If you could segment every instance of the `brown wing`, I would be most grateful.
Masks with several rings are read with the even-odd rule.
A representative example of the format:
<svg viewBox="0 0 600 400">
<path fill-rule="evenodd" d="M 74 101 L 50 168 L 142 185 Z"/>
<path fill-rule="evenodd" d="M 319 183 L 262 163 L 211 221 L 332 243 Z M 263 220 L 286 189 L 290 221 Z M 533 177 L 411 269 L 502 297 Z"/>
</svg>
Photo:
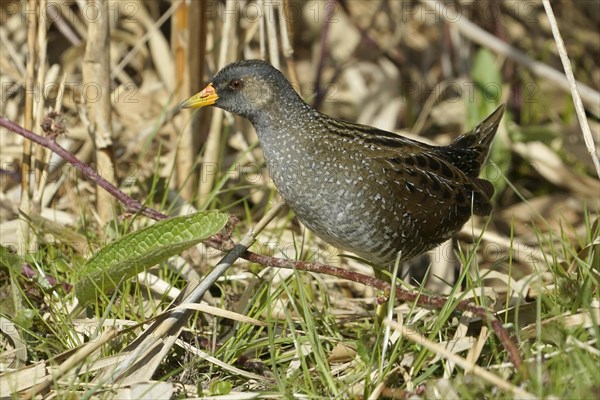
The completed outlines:
<svg viewBox="0 0 600 400">
<path fill-rule="evenodd" d="M 370 155 L 376 166 L 380 167 L 387 183 L 405 211 L 411 213 L 411 220 L 421 224 L 420 229 L 430 231 L 433 237 L 438 229 L 447 232 L 457 229 L 465 223 L 472 214 L 487 215 L 492 210 L 489 200 L 494 190 L 490 182 L 470 176 L 452 163 L 452 157 L 440 153 L 445 151 L 450 152 L 455 149 L 448 147 L 435 147 L 396 134 L 371 127 L 330 118 L 323 115 L 321 123 L 329 130 L 350 141 L 357 141 L 361 144 L 356 151 Z M 497 126 L 498 115 L 494 114 L 487 125 Z"/>
<path fill-rule="evenodd" d="M 491 212 L 490 198 L 493 193 L 493 187 L 490 182 L 476 178 L 469 178 L 462 171 L 445 159 L 438 157 L 427 148 L 418 146 L 414 146 L 409 150 L 398 154 L 376 157 L 386 172 L 385 175 L 402 205 L 411 216 L 413 220 L 420 224 L 420 232 L 434 236 L 459 229 L 473 214 L 480 215 L 487 215 Z"/>
</svg>

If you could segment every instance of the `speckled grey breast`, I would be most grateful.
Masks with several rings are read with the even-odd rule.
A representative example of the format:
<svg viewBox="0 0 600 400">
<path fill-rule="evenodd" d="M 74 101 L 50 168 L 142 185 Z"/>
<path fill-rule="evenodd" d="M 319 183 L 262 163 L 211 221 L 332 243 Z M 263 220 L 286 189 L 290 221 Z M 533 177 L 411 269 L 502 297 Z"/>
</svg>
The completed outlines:
<svg viewBox="0 0 600 400">
<path fill-rule="evenodd" d="M 392 206 L 381 202 L 392 193 L 379 193 L 385 189 L 385 184 L 376 178 L 364 179 L 364 174 L 371 174 L 368 164 L 362 166 L 360 162 L 347 165 L 341 163 L 336 159 L 342 155 L 334 151 L 324 157 L 320 154 L 306 154 L 302 157 L 291 157 L 292 152 L 270 152 L 268 145 L 264 150 L 273 181 L 283 197 L 299 218 L 309 229 L 326 241 L 344 250 L 354 251 L 377 262 L 387 257 L 381 257 L 392 247 L 398 247 L 390 242 L 401 234 L 401 230 L 393 229 L 381 214 L 383 207 Z M 331 142 L 321 144 L 329 148 Z M 399 219 L 393 224 L 398 227 Z"/>
</svg>

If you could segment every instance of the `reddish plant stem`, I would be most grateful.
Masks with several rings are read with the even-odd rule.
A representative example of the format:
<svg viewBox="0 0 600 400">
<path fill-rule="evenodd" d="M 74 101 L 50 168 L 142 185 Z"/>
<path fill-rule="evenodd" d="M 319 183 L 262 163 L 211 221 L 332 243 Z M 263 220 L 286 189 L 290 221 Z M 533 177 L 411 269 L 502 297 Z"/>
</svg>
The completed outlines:
<svg viewBox="0 0 600 400">
<path fill-rule="evenodd" d="M 82 172 L 86 177 L 94 182 L 111 194 L 125 205 L 127 211 L 134 213 L 138 212 L 154 220 L 162 220 L 168 218 L 165 214 L 143 205 L 120 190 L 104 179 L 88 165 L 80 161 L 71 153 L 58 144 L 53 138 L 46 138 L 38 135 L 5 118 L 0 115 L 0 125 L 32 141 L 53 151 Z M 241 257 L 249 261 L 267 266 L 281 268 L 293 268 L 300 270 L 330 275 L 379 289 L 389 295 L 391 288 L 390 284 L 382 280 L 369 276 L 324 264 L 314 262 L 292 261 L 246 251 Z M 456 309 L 470 312 L 489 323 L 508 354 L 511 361 L 517 369 L 522 369 L 522 359 L 515 344 L 499 319 L 485 308 L 464 300 L 457 303 Z M 402 301 L 413 302 L 422 307 L 440 309 L 450 300 L 447 298 L 427 295 L 422 293 L 408 291 L 397 287 L 395 297 Z M 228 225 L 221 233 L 212 236 L 203 242 L 206 246 L 223 251 L 230 251 L 236 245 L 230 238 L 233 226 L 239 221 L 233 216 Z"/>
<path fill-rule="evenodd" d="M 161 220 L 169 217 L 151 208 L 145 207 L 138 201 L 132 198 L 110 183 L 97 173 L 92 167 L 76 158 L 72 153 L 65 149 L 56 142 L 54 137 L 42 137 L 1 116 L 0 117 L 0 125 L 38 144 L 47 148 L 60 156 L 75 167 L 80 170 L 85 177 L 91 180 L 101 187 L 125 205 L 127 212 L 135 213 L 139 213 L 155 220 Z"/>
</svg>

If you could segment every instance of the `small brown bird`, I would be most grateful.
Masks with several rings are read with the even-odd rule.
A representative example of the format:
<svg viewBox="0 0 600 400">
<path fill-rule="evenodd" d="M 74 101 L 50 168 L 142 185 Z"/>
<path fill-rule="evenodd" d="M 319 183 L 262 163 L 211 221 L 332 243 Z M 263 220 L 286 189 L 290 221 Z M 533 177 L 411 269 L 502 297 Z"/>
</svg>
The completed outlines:
<svg viewBox="0 0 600 400">
<path fill-rule="evenodd" d="M 285 200 L 304 224 L 317 235 L 334 246 L 352 252 L 373 263 L 390 267 L 398 256 L 403 261 L 439 245 L 459 230 L 473 214 L 484 216 L 491 212 L 490 198 L 494 191 L 491 183 L 478 177 L 503 114 L 504 106 L 500 107 L 470 133 L 459 136 L 449 146 L 432 146 L 386 131 L 330 117 L 319 112 L 304 102 L 281 72 L 265 61 L 250 60 L 236 62 L 224 67 L 202 91 L 181 104 L 181 108 L 198 108 L 211 105 L 247 118 L 256 129 L 272 179 Z"/>
</svg>

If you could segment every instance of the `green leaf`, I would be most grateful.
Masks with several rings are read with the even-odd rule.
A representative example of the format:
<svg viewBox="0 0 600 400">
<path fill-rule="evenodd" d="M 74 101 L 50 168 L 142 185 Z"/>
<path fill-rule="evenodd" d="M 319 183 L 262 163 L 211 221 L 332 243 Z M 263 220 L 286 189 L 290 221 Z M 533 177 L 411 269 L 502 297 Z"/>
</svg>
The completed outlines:
<svg viewBox="0 0 600 400">
<path fill-rule="evenodd" d="M 226 381 L 218 380 L 211 382 L 210 389 L 210 394 L 214 396 L 224 396 L 230 393 L 233 387 L 231 383 Z"/>
<path fill-rule="evenodd" d="M 31 329 L 33 326 L 36 319 L 36 314 L 29 308 L 24 307 L 17 310 L 12 318 L 11 318 L 14 323 L 20 327 L 26 329 Z"/>
<path fill-rule="evenodd" d="M 478 51 L 474 58 L 471 74 L 473 82 L 474 88 L 473 92 L 468 94 L 468 112 L 469 126 L 473 127 L 479 123 L 483 117 L 487 116 L 496 109 L 500 102 L 503 88 L 503 84 L 500 70 L 497 63 L 495 54 L 484 48 Z"/>
<path fill-rule="evenodd" d="M 475 55 L 471 72 L 474 86 L 474 92 L 466 98 L 467 103 L 468 127 L 474 127 L 479 123 L 499 106 L 503 90 L 508 90 L 503 85 L 501 72 L 497 62 L 497 57 L 487 49 L 482 48 Z M 512 164 L 512 153 L 509 144 L 501 136 L 497 135 L 492 146 L 488 162 L 482 172 L 483 177 L 491 181 L 495 190 L 494 198 L 503 192 L 506 186 L 506 180 L 502 177 L 508 174 Z M 510 116 L 505 115 L 505 120 Z"/>
<path fill-rule="evenodd" d="M 495 190 L 493 198 L 497 199 L 500 194 L 505 190 L 507 184 L 505 178 L 509 173 L 512 166 L 512 152 L 510 146 L 505 137 L 497 134 L 491 147 L 491 151 L 487 163 L 482 172 L 484 177 L 492 182 Z M 503 124 L 510 118 L 510 115 L 505 114 Z"/>
<path fill-rule="evenodd" d="M 8 247 L 0 244 L 0 266 L 7 269 L 10 276 L 10 285 L 2 288 L 2 295 L 0 295 L 0 309 L 1 313 L 9 317 L 18 325 L 29 328 L 33 320 L 19 319 L 19 321 L 15 321 L 16 315 L 21 315 L 30 310 L 22 305 L 23 289 L 19 288 L 18 279 L 21 275 L 21 267 L 24 262 L 22 258 Z"/>
<path fill-rule="evenodd" d="M 84 265 L 75 288 L 75 294 L 81 306 L 85 305 L 96 296 L 96 289 L 104 293 L 114 290 L 121 281 L 128 279 L 169 258 L 197 244 L 210 236 L 219 232 L 227 224 L 228 214 L 214 212 L 200 212 L 190 215 L 176 217 L 162 221 L 124 236 L 118 240 L 104 247 Z"/>
<path fill-rule="evenodd" d="M 485 87 L 490 84 L 495 85 L 501 85 L 502 83 L 501 74 L 497 64 L 496 57 L 492 52 L 482 47 L 475 56 L 471 73 L 473 80 L 481 86 Z"/>
<path fill-rule="evenodd" d="M 546 126 L 536 125 L 531 125 L 529 126 L 520 126 L 514 129 L 511 133 L 511 139 L 515 142 L 521 142 L 526 143 L 528 142 L 539 141 L 546 144 L 546 145 L 550 145 L 552 141 L 563 136 L 559 132 L 551 128 Z"/>
<path fill-rule="evenodd" d="M 9 269 L 18 271 L 20 264 L 24 261 L 22 261 L 21 257 L 14 253 L 7 247 L 0 245 L 0 266 L 3 266 Z"/>
</svg>

